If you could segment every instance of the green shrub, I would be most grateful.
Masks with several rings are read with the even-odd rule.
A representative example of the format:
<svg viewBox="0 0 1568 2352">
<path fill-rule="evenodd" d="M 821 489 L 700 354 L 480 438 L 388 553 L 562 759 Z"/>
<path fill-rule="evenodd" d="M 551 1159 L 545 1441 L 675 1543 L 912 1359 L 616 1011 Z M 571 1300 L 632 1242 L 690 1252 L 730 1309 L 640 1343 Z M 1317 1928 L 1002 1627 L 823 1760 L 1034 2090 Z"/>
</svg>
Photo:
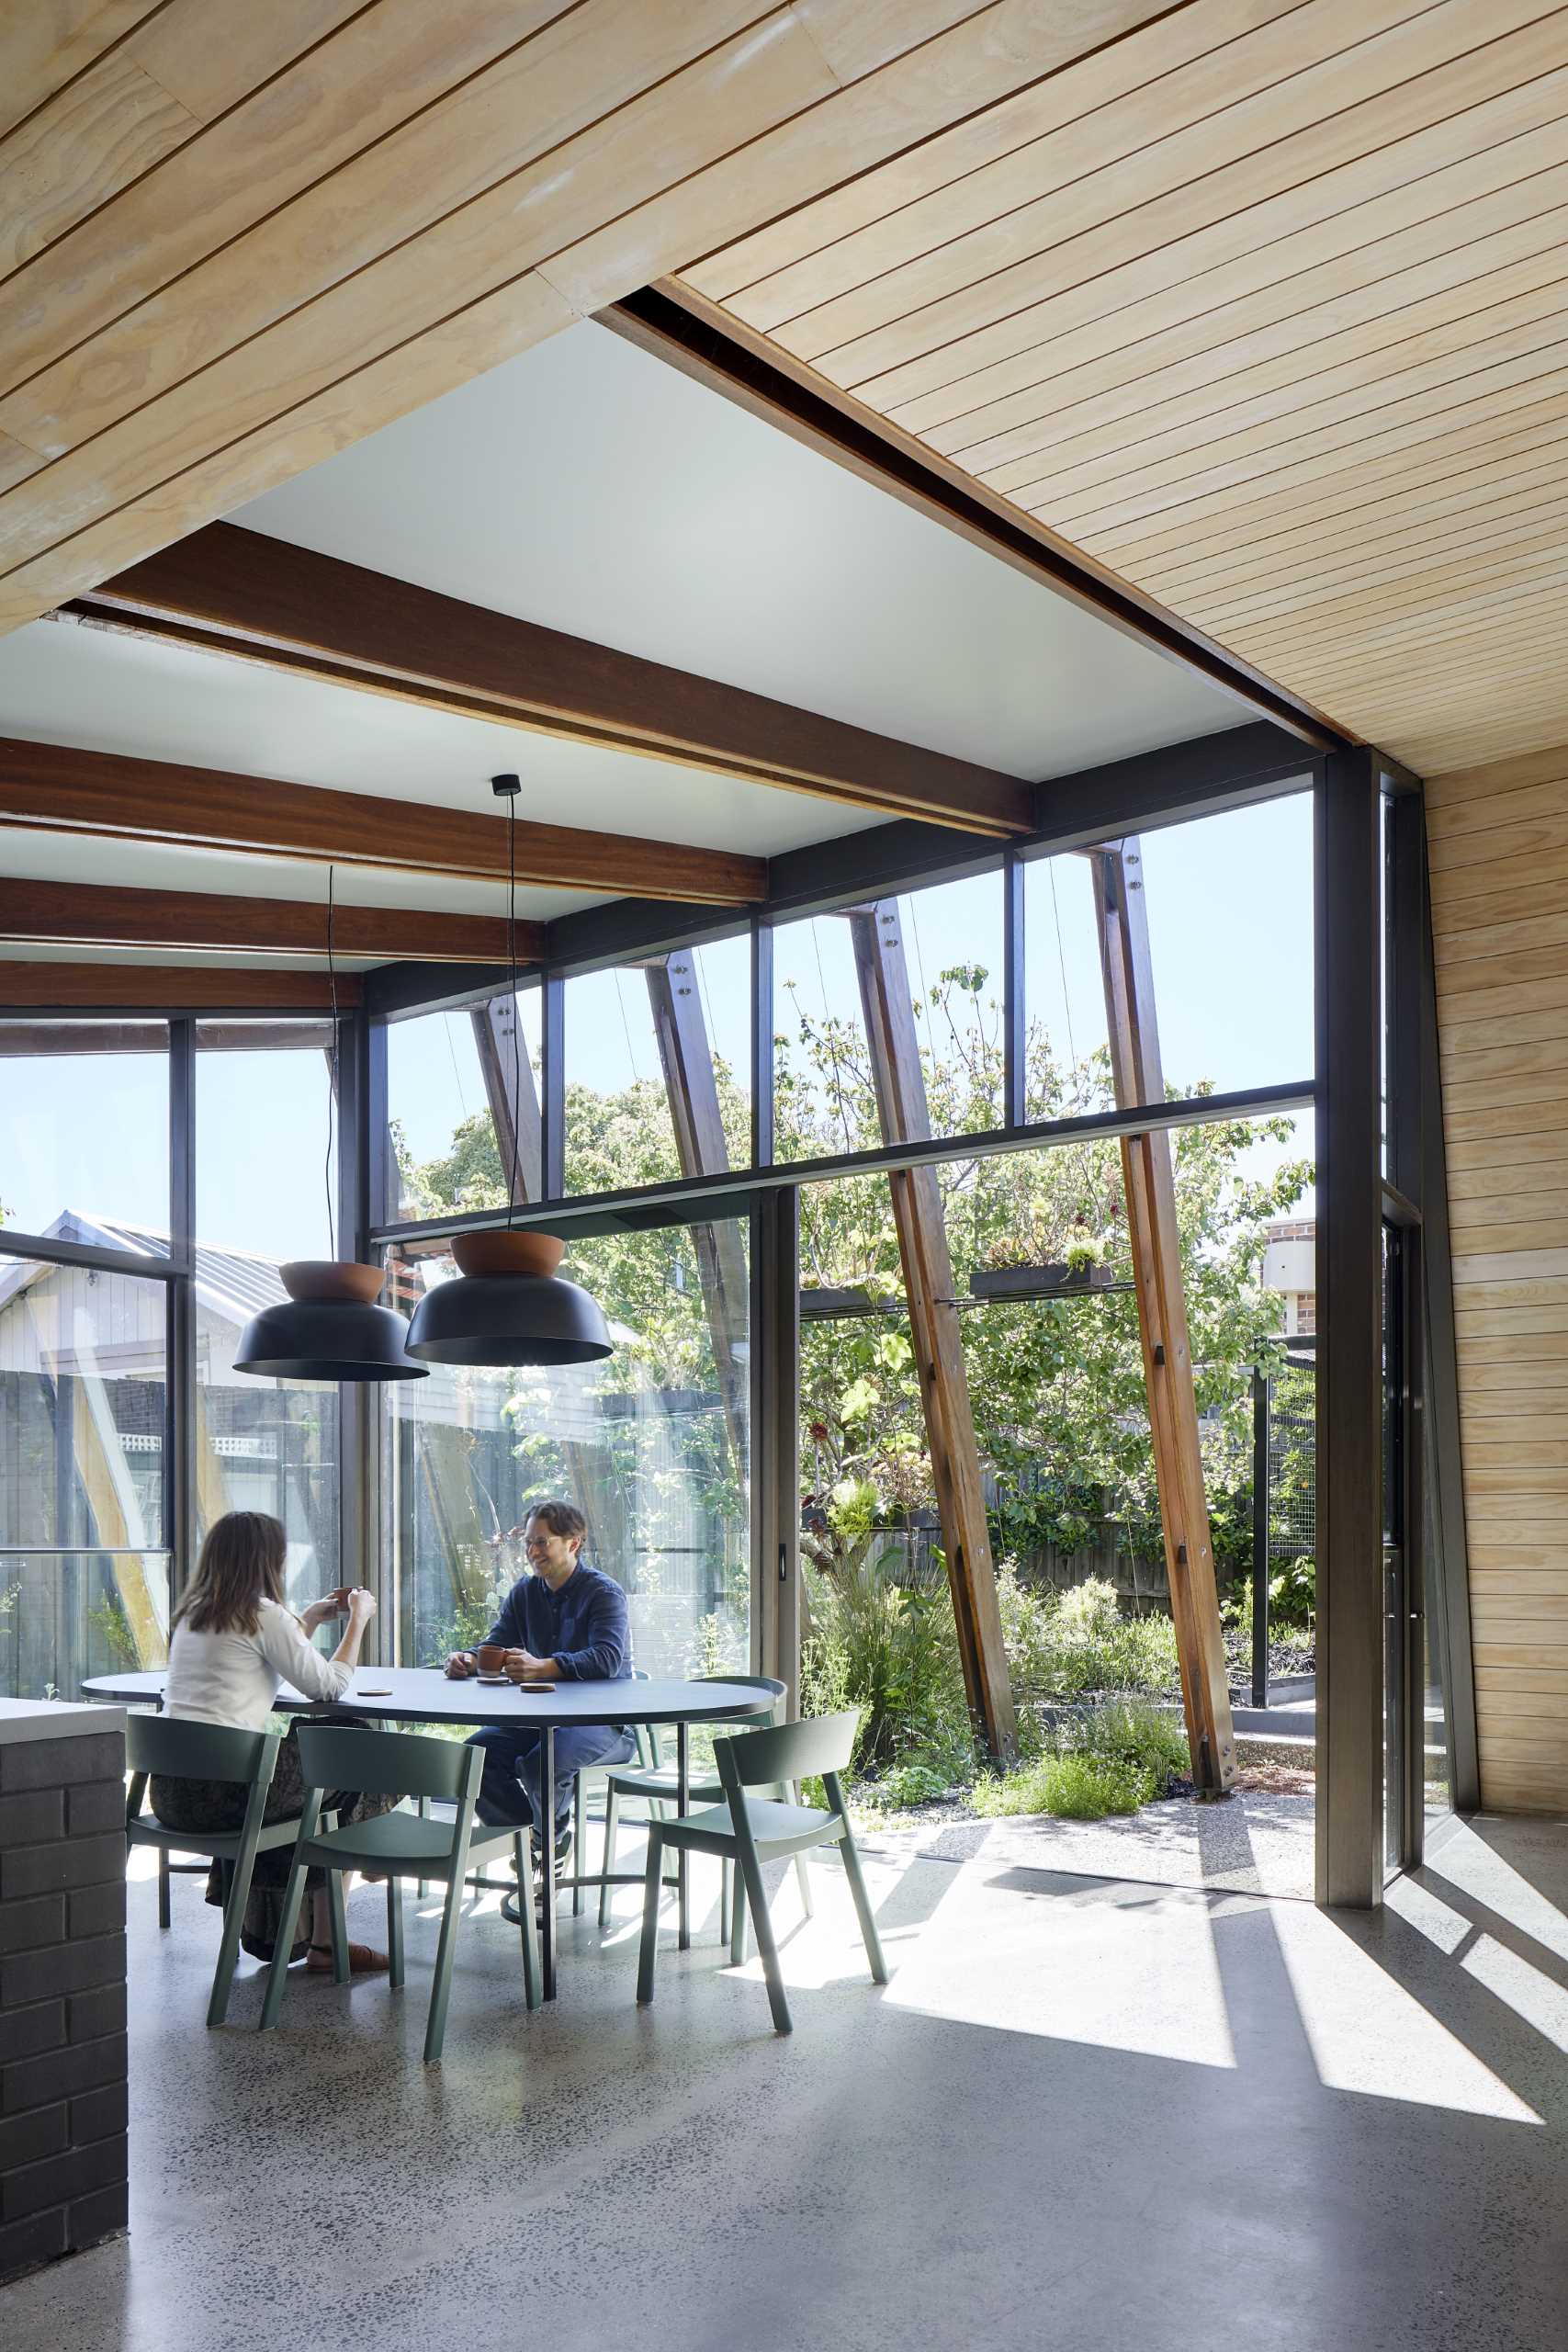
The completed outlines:
<svg viewBox="0 0 1568 2352">
<path fill-rule="evenodd" d="M 1021 1704 L 1125 1691 L 1151 1695 L 1174 1694 L 1180 1687 L 1173 1623 L 1167 1615 L 1122 1616 L 1115 1589 L 1105 1579 L 1092 1578 L 1062 1592 L 1034 1591 L 1021 1583 L 1011 1561 L 998 1568 L 998 1593 L 1004 1642 Z"/>
<path fill-rule="evenodd" d="M 898 1763 L 869 1789 L 879 1805 L 897 1811 L 944 1797 L 952 1784 L 942 1766 L 914 1755 Z"/>
<path fill-rule="evenodd" d="M 1083 1819 L 1134 1813 L 1148 1799 L 1147 1777 L 1134 1764 L 1085 1752 L 1046 1755 L 1021 1770 L 1000 1777 L 988 1777 L 976 1784 L 973 1800 L 976 1812 L 990 1816 L 1033 1814 Z"/>
<path fill-rule="evenodd" d="M 1190 1770 L 1190 1750 L 1183 1724 L 1173 1714 L 1160 1708 L 1131 1700 L 1102 1705 L 1082 1719 L 1075 1745 L 1100 1758 L 1129 1763 L 1150 1778 L 1150 1797 L 1161 1795 L 1171 1779 L 1187 1777 Z"/>
<path fill-rule="evenodd" d="M 890 1571 L 897 1555 L 891 1548 L 878 1556 L 809 1575 L 810 1634 L 803 1645 L 803 1713 L 818 1714 L 853 1705 L 863 1712 L 855 1760 L 861 1771 L 891 1764 L 902 1751 L 919 1747 L 966 1724 L 966 1708 L 950 1595 L 945 1586 L 927 1590 L 902 1588 Z"/>
<path fill-rule="evenodd" d="M 987 1815 L 1040 1814 L 1077 1819 L 1131 1813 L 1163 1794 L 1171 1778 L 1185 1775 L 1190 1768 L 1188 1745 L 1181 1725 L 1162 1709 L 1124 1701 L 1094 1709 L 1053 1731 L 1048 1751 L 1008 1774 L 983 1778 L 973 1793 L 976 1811 Z"/>
</svg>

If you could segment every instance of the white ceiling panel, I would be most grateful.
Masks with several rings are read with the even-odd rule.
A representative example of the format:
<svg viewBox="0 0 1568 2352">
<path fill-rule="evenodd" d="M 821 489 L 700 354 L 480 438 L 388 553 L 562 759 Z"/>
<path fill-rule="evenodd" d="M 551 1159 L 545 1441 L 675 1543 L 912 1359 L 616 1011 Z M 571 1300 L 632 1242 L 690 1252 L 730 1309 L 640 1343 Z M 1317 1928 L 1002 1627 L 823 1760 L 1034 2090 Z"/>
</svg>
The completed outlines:
<svg viewBox="0 0 1568 2352">
<path fill-rule="evenodd" d="M 1041 779 L 1243 722 L 1255 715 L 1233 697 L 605 329 L 587 321 L 423 408 L 235 512 L 235 523 L 486 605 L 1022 776 Z"/>
<path fill-rule="evenodd" d="M 246 856 L 219 850 L 102 838 L 83 832 L 35 831 L 0 828 L 0 876 L 19 878 L 219 894 L 241 898 L 305 900 L 321 907 L 324 932 L 328 868 L 308 861 Z M 440 875 L 422 875 L 399 869 L 340 865 L 333 869 L 333 896 L 339 904 L 505 916 L 507 885 Z M 542 920 L 602 900 L 589 894 L 518 887 L 518 920 Z"/>
<path fill-rule="evenodd" d="M 523 778 L 520 818 L 766 856 L 882 822 L 877 814 L 626 752 L 453 715 L 220 656 L 50 619 L 0 639 L 0 734 L 281 778 L 288 781 L 493 813 L 491 775 L 513 770 Z M 558 913 L 592 898 L 552 890 L 548 911 Z"/>
</svg>

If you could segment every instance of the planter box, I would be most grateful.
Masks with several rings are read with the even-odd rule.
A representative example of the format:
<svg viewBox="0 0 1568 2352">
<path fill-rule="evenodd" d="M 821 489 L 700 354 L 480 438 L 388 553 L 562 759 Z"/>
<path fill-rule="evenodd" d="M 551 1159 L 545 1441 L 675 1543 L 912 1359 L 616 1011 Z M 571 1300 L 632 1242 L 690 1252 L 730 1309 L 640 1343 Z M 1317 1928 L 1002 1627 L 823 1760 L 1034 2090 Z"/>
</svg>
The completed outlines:
<svg viewBox="0 0 1568 2352">
<path fill-rule="evenodd" d="M 1119 1287 L 1111 1268 L 1097 1264 L 1075 1272 L 1063 1261 L 1045 1264 L 973 1269 L 970 1288 L 974 1296 L 1007 1299 L 1081 1295 Z"/>
</svg>

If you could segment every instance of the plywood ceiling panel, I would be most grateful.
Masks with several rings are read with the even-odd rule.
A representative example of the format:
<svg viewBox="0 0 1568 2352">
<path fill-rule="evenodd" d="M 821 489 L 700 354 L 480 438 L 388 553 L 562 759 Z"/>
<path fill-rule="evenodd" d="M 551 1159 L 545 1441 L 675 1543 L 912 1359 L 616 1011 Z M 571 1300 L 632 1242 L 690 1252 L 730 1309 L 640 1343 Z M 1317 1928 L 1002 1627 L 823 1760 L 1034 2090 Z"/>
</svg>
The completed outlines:
<svg viewBox="0 0 1568 2352">
<path fill-rule="evenodd" d="M 1558 657 L 1568 583 L 1568 11 L 1540 0 L 1195 0 L 730 243 L 695 253 L 669 289 L 1083 549 L 1261 673 L 1427 774 L 1568 738 L 1568 677 Z"/>
<path fill-rule="evenodd" d="M 0 119 L 0 627 L 28 619 L 677 265 L 1011 97 L 1160 15 L 1156 0 L 690 0 L 677 10 L 634 0 L 376 0 L 168 1 L 160 8 L 55 0 L 8 15 L 0 35 L 0 85 L 17 94 Z"/>
</svg>

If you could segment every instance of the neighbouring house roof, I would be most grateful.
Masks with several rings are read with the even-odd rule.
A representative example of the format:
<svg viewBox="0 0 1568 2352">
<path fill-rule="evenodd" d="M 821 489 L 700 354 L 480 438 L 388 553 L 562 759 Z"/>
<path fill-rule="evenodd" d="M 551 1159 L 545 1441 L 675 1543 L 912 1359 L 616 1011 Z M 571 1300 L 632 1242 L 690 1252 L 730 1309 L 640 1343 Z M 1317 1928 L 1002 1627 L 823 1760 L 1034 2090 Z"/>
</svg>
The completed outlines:
<svg viewBox="0 0 1568 2352">
<path fill-rule="evenodd" d="M 240 1327 L 262 1308 L 280 1302 L 286 1296 L 276 1261 L 253 1253 L 216 1247 L 197 1241 L 193 1254 L 197 1301 L 224 1320 Z M 61 1212 L 45 1230 L 43 1238 L 76 1241 L 152 1258 L 168 1258 L 171 1243 L 166 1232 L 68 1210 Z M 17 1261 L 0 1271 L 0 1307 L 53 1266 L 40 1261 Z"/>
</svg>

